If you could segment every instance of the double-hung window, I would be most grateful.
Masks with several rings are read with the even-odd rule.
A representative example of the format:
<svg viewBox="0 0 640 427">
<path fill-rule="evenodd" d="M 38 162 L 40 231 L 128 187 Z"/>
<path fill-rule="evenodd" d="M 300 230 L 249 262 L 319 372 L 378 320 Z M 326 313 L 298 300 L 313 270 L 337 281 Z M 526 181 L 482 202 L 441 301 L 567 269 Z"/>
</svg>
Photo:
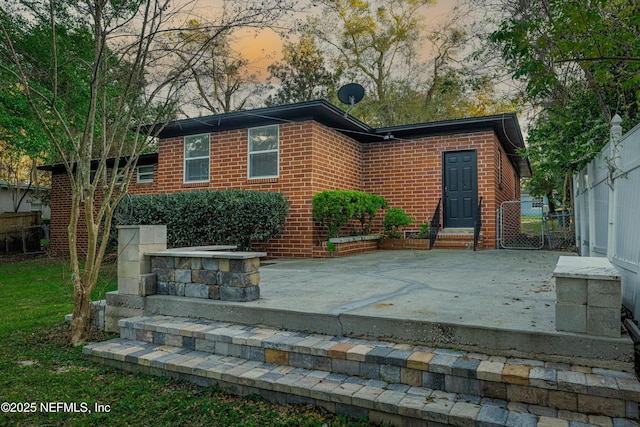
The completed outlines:
<svg viewBox="0 0 640 427">
<path fill-rule="evenodd" d="M 138 166 L 137 169 L 137 183 L 149 183 L 153 182 L 153 172 L 154 166 L 152 165 L 146 165 L 144 166 Z"/>
<path fill-rule="evenodd" d="M 275 178 L 279 176 L 279 130 L 278 125 L 272 125 L 263 127 L 251 128 L 248 131 L 248 178 Z"/>
<path fill-rule="evenodd" d="M 184 183 L 199 182 L 205 182 L 209 181 L 209 155 L 210 151 L 209 147 L 210 143 L 209 138 L 209 134 L 202 134 L 200 135 L 184 136 Z"/>
</svg>

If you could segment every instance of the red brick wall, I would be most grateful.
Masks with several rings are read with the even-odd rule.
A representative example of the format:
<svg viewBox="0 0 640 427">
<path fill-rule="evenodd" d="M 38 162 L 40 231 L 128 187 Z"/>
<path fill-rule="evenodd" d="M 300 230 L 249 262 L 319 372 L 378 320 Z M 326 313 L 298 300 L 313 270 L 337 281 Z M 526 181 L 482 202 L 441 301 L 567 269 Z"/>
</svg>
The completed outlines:
<svg viewBox="0 0 640 427">
<path fill-rule="evenodd" d="M 482 231 L 485 248 L 495 248 L 496 232 L 496 211 L 500 203 L 505 200 L 514 200 L 514 194 L 519 198 L 519 187 L 517 179 L 514 183 L 515 170 L 503 152 L 503 183 L 498 189 L 498 169 L 497 165 L 499 142 L 492 131 L 432 137 L 404 141 L 400 140 L 384 141 L 364 145 L 363 190 L 381 195 L 386 199 L 390 207 L 400 207 L 417 220 L 410 228 L 418 229 L 419 224 L 430 221 L 435 211 L 438 201 L 442 196 L 442 152 L 473 149 L 477 151 L 478 175 L 478 197 L 483 197 L 483 222 Z M 381 228 L 382 212 L 375 224 Z"/>
<path fill-rule="evenodd" d="M 514 169 L 506 153 L 502 148 L 496 138 L 495 144 L 496 150 L 494 157 L 494 165 L 493 169 L 494 173 L 495 198 L 493 204 L 489 206 L 494 217 L 495 217 L 503 201 L 520 200 L 520 182 Z M 502 225 L 510 229 L 509 234 L 514 235 L 520 231 L 520 206 L 514 206 L 510 209 L 517 209 L 517 215 L 509 215 L 510 220 Z M 500 225 L 495 223 L 494 228 Z M 493 243 L 495 248 L 495 236 Z M 496 233 L 494 230 L 494 237 Z"/>
<path fill-rule="evenodd" d="M 51 189 L 52 196 L 50 205 L 51 211 L 50 234 L 50 250 L 55 253 L 69 253 L 68 249 L 67 228 L 69 224 L 71 205 L 71 190 L 67 176 L 65 172 L 52 174 Z M 81 229 L 78 232 L 78 240 L 86 242 L 87 236 L 87 232 Z"/>
<path fill-rule="evenodd" d="M 325 190 L 362 190 L 363 157 L 361 144 L 343 135 L 322 126 L 317 125 L 315 135 L 313 149 L 313 156 L 312 195 Z M 319 224 L 315 224 L 313 238 L 315 249 L 315 256 L 326 253 L 321 243 L 326 240 L 328 230 Z M 308 212 L 311 216 L 311 200 L 308 199 Z"/>
<path fill-rule="evenodd" d="M 403 209 L 410 215 L 416 217 L 416 225 L 430 220 L 441 194 L 441 151 L 451 143 L 446 137 L 435 137 L 404 141 L 399 140 L 383 141 L 364 145 L 364 159 L 363 190 L 367 192 L 378 194 L 386 199 L 390 207 L 398 207 Z M 377 226 L 382 227 L 383 211 L 378 216 Z"/>
<path fill-rule="evenodd" d="M 363 160 L 362 145 L 348 137 L 319 125 L 315 125 L 313 152 L 313 187 L 314 193 L 327 189 L 361 190 L 362 186 Z"/>
<path fill-rule="evenodd" d="M 62 254 L 69 254 L 68 248 L 67 229 L 70 220 L 71 204 L 71 190 L 68 177 L 65 171 L 52 173 L 51 202 L 50 249 L 53 253 Z M 136 183 L 137 179 L 136 173 L 134 173 L 132 181 L 129 186 L 129 193 L 134 194 L 153 194 L 157 192 L 157 164 L 154 168 L 154 183 Z M 78 252 L 81 254 L 87 253 L 83 250 L 83 245 L 86 245 L 87 237 L 86 227 L 84 225 L 84 209 L 81 209 L 80 220 L 77 232 Z M 100 196 L 96 193 L 96 202 L 100 201 Z"/>
<path fill-rule="evenodd" d="M 279 178 L 248 179 L 248 162 L 247 143 L 248 133 L 246 129 L 227 131 L 210 134 L 210 181 L 203 183 L 183 183 L 183 137 L 160 140 L 159 148 L 158 193 L 171 193 L 189 191 L 239 189 L 261 191 L 280 192 L 286 195 L 290 202 L 290 212 L 286 225 L 284 235 L 271 241 L 268 245 L 257 245 L 256 249 L 267 250 L 270 256 L 281 257 L 311 257 L 313 244 L 312 240 L 313 226 L 310 216 L 310 200 L 313 194 L 311 183 L 312 177 L 312 155 L 314 140 L 314 129 L 319 126 L 312 121 L 298 123 L 280 124 L 279 129 Z"/>
<path fill-rule="evenodd" d="M 311 199 L 314 194 L 325 189 L 354 189 L 378 194 L 386 198 L 390 206 L 401 207 L 417 219 L 412 229 L 431 219 L 442 192 L 442 151 L 477 149 L 479 196 L 483 197 L 483 231 L 485 247 L 495 247 L 496 211 L 503 200 L 519 199 L 519 184 L 512 166 L 504 152 L 502 156 L 502 183 L 498 185 L 499 175 L 498 162 L 500 145 L 493 131 L 443 136 L 402 141 L 394 140 L 361 144 L 337 132 L 312 121 L 280 124 L 280 165 L 278 178 L 252 179 L 247 178 L 247 129 L 212 133 L 210 143 L 210 181 L 205 183 L 187 184 L 183 183 L 183 137 L 164 139 L 159 142 L 159 164 L 154 171 L 154 182 L 146 184 L 130 183 L 130 194 L 145 194 L 208 190 L 240 189 L 281 192 L 287 196 L 291 204 L 284 235 L 264 245 L 256 245 L 256 249 L 265 250 L 273 257 L 310 257 L 322 250 L 321 242 L 326 239 L 326 231 L 315 225 L 311 215 Z M 70 205 L 69 188 L 66 174 L 54 174 L 52 182 L 51 247 L 56 252 L 68 252 L 66 236 Z M 384 212 L 380 212 L 372 230 L 380 229 Z M 78 238 L 81 242 L 84 236 L 80 230 Z"/>
<path fill-rule="evenodd" d="M 210 148 L 211 152 L 210 181 L 206 183 L 183 184 L 183 138 L 176 138 L 160 141 L 158 192 L 167 193 L 205 188 L 211 190 L 240 189 L 281 192 L 290 200 L 290 211 L 283 236 L 272 240 L 266 245 L 256 245 L 256 249 L 265 250 L 273 257 L 313 257 L 313 246 L 319 243 L 312 217 L 311 198 L 317 192 L 326 189 L 361 189 L 362 151 L 359 143 L 337 132 L 312 121 L 298 123 L 280 124 L 279 129 L 280 166 L 278 178 L 247 179 L 247 129 L 211 134 Z"/>
</svg>

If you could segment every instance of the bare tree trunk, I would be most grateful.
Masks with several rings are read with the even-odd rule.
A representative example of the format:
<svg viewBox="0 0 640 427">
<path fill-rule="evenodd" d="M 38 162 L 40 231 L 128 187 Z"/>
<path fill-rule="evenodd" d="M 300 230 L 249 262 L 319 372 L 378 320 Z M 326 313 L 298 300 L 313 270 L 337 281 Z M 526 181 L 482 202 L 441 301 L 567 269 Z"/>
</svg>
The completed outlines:
<svg viewBox="0 0 640 427">
<path fill-rule="evenodd" d="M 76 279 L 73 284 L 74 288 L 74 305 L 71 324 L 71 344 L 75 346 L 79 345 L 89 340 L 91 336 L 91 289 L 84 284 L 81 279 Z"/>
<path fill-rule="evenodd" d="M 78 221 L 80 213 L 81 197 L 80 192 L 76 188 L 72 192 L 72 199 L 70 217 L 67 233 L 68 238 L 70 262 L 71 274 L 71 280 L 74 292 L 74 307 L 72 315 L 71 328 L 71 342 L 74 346 L 83 342 L 85 326 L 85 319 L 87 311 L 80 303 L 85 297 L 80 271 L 77 247 L 77 237 Z"/>
<path fill-rule="evenodd" d="M 568 185 L 570 181 L 571 173 L 571 171 L 566 171 L 565 174 L 564 182 L 563 187 L 563 192 L 562 213 L 560 214 L 564 215 L 568 212 L 569 208 L 567 205 L 567 200 L 568 192 L 569 188 Z M 563 215 L 562 221 L 563 227 L 564 225 L 564 217 Z"/>
<path fill-rule="evenodd" d="M 86 0 L 74 2 L 59 2 L 49 0 L 50 63 L 45 64 L 43 70 L 38 62 L 31 62 L 31 49 L 26 55 L 23 45 L 17 51 L 13 33 L 0 21 L 0 38 L 11 63 L 0 61 L 0 69 L 22 85 L 31 109 L 48 137 L 66 171 L 71 188 L 70 218 L 67 233 L 74 301 L 71 342 L 75 346 L 89 339 L 91 331 L 91 294 L 96 285 L 107 245 L 111 218 L 118 203 L 126 193 L 128 184 L 132 179 L 138 157 L 162 127 L 137 127 L 142 123 L 166 123 L 178 106 L 179 92 L 184 85 L 183 75 L 202 58 L 198 53 L 174 69 L 167 69 L 171 56 L 175 56 L 180 43 L 170 42 L 168 35 L 182 30 L 174 27 L 174 17 L 181 16 L 193 0 L 184 0 L 179 7 L 172 7 L 172 0 L 157 0 L 142 2 L 113 2 L 105 0 Z M 240 2 L 225 2 L 222 15 L 207 27 L 217 29 L 213 37 L 243 26 L 261 28 L 272 26 L 291 11 L 293 4 L 285 0 L 262 0 L 260 6 L 244 5 Z M 58 6 L 69 9 L 70 17 L 85 13 L 89 22 L 84 28 L 92 32 L 92 48 L 81 53 L 74 52 L 73 61 L 58 61 L 60 52 L 67 47 L 59 41 L 64 38 L 57 34 L 58 24 L 67 24 L 56 16 Z M 58 92 L 63 68 L 70 62 L 82 63 L 82 67 L 73 68 L 91 91 L 85 103 L 67 105 Z M 77 120 L 70 121 L 60 107 L 77 110 Z M 38 91 L 43 73 L 47 75 L 47 90 Z M 79 228 L 87 233 L 87 245 L 80 243 Z M 110 155 L 116 159 L 113 165 L 106 163 Z M 125 159 L 126 165 L 119 164 L 117 159 Z M 37 20 L 27 14 L 25 20 Z M 137 33 L 130 33 L 134 25 Z"/>
<path fill-rule="evenodd" d="M 550 214 L 554 214 L 556 209 L 555 202 L 554 204 L 553 197 L 553 192 L 551 191 L 550 190 L 547 194 L 547 199 L 549 208 L 549 212 Z"/>
</svg>

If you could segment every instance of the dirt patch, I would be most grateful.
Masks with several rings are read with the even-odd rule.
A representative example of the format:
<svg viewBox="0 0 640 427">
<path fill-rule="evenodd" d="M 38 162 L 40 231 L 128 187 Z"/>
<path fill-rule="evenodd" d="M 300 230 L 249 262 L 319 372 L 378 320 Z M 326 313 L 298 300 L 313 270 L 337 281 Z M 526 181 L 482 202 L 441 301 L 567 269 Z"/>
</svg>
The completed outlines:
<svg viewBox="0 0 640 427">
<path fill-rule="evenodd" d="M 389 303 L 381 303 L 377 304 L 373 307 L 378 309 L 380 308 L 384 308 L 393 306 L 395 304 Z"/>
</svg>

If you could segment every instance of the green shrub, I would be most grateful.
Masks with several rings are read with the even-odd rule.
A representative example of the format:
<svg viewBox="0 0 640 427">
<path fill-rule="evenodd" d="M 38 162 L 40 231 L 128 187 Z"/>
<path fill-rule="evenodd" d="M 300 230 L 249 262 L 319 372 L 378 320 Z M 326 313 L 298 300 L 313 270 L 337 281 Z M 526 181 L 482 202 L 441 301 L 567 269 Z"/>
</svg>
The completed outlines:
<svg viewBox="0 0 640 427">
<path fill-rule="evenodd" d="M 212 244 L 237 245 L 240 250 L 249 250 L 252 241 L 265 241 L 282 234 L 288 213 L 289 201 L 280 193 L 274 193 L 238 190 L 225 190 L 153 195 L 140 195 L 130 197 L 134 209 L 130 224 L 167 225 L 167 244 L 172 247 L 198 246 Z"/>
<path fill-rule="evenodd" d="M 418 238 L 422 239 L 426 239 L 430 237 L 430 225 L 427 221 L 427 223 L 424 223 L 420 224 L 420 229 L 419 233 Z"/>
<path fill-rule="evenodd" d="M 359 220 L 361 226 L 361 233 L 365 234 L 369 232 L 371 222 L 375 216 L 378 209 L 388 206 L 386 200 L 380 196 L 352 190 L 325 190 L 314 195 L 312 199 L 312 214 L 314 219 L 324 225 L 328 230 L 328 237 L 338 237 L 341 229 L 353 219 Z"/>
<path fill-rule="evenodd" d="M 365 235 L 370 233 L 371 224 L 376 215 L 378 210 L 387 207 L 387 203 L 385 199 L 378 195 L 354 191 L 355 195 L 355 200 L 356 206 L 354 216 L 361 224 L 361 234 Z"/>
<path fill-rule="evenodd" d="M 326 190 L 314 195 L 312 199 L 312 214 L 314 219 L 324 225 L 328 230 L 328 237 L 338 237 L 340 229 L 349 222 L 355 213 L 355 206 L 352 202 L 351 192 L 346 190 Z"/>
<path fill-rule="evenodd" d="M 400 235 L 397 229 L 402 226 L 408 226 L 414 221 L 413 217 L 407 215 L 403 209 L 393 207 L 388 209 L 384 219 L 384 228 L 388 236 L 392 238 L 400 238 Z"/>
</svg>

